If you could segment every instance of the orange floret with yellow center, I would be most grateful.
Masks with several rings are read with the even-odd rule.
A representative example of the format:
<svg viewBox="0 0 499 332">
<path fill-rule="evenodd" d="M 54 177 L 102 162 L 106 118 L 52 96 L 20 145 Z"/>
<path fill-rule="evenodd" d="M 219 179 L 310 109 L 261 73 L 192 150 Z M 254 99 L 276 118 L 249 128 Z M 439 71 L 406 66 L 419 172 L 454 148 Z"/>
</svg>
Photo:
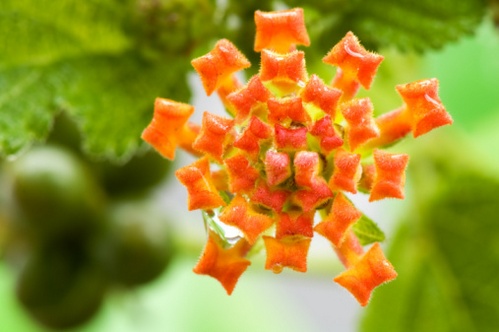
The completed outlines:
<svg viewBox="0 0 499 332">
<path fill-rule="evenodd" d="M 378 242 L 384 236 L 375 223 L 354 205 L 352 195 L 367 195 L 370 202 L 388 198 L 403 199 L 408 155 L 382 150 L 412 133 L 415 138 L 452 121 L 438 95 L 438 80 L 428 79 L 396 86 L 402 105 L 375 118 L 373 114 L 374 106 L 369 97 L 357 98 L 356 94 L 362 88 L 370 88 L 383 59 L 381 55 L 366 50 L 351 31 L 323 58 L 323 63 L 337 67 L 336 75 L 329 84 L 315 74 L 309 75 L 306 68 L 305 52 L 297 48 L 310 44 L 301 8 L 280 11 L 255 13 L 256 32 L 255 50 L 261 53 L 260 71 L 243 84 L 236 72 L 249 67 L 249 62 L 233 43 L 224 39 L 218 42 L 210 52 L 191 61 L 199 75 L 207 96 L 216 92 L 223 102 L 227 116 L 204 113 L 201 127 L 188 121 L 194 110 L 193 106 L 160 98 L 156 100 L 153 118 L 141 137 L 167 158 L 173 158 L 178 147 L 196 156 L 198 160 L 177 170 L 176 176 L 188 190 L 188 210 L 201 209 L 209 238 L 194 272 L 216 278 L 230 294 L 253 256 L 265 252 L 265 269 L 278 273 L 286 268 L 299 272 L 306 272 L 310 244 L 316 232 L 330 241 L 332 250 L 347 269 L 333 280 L 351 292 L 361 305 L 366 305 L 376 287 L 395 278 L 397 273 L 384 255 Z M 378 236 L 367 236 L 362 227 L 367 227 Z M 224 233 L 230 229 L 238 234 L 230 238 Z"/>
</svg>

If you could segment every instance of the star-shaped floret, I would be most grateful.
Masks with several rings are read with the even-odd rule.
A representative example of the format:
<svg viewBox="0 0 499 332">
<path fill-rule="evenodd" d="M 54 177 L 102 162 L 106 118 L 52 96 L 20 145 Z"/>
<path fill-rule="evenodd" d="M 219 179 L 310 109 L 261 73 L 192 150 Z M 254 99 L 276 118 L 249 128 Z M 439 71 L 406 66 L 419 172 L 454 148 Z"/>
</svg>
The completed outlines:
<svg viewBox="0 0 499 332">
<path fill-rule="evenodd" d="M 260 143 L 264 140 L 270 138 L 272 134 L 272 129 L 269 125 L 262 121 L 256 116 L 252 116 L 247 126 L 243 129 L 242 133 L 238 136 L 234 142 L 233 146 L 243 150 L 247 152 L 251 157 L 255 159 L 258 155 L 260 151 Z"/>
<path fill-rule="evenodd" d="M 212 50 L 208 53 L 191 61 L 191 63 L 200 76 L 207 95 L 210 95 L 230 79 L 229 84 L 232 85 L 232 74 L 238 71 L 249 67 L 250 63 L 242 53 L 238 50 L 236 46 L 226 39 L 223 39 L 218 41 Z"/>
<path fill-rule="evenodd" d="M 275 124 L 274 129 L 275 134 L 274 137 L 276 147 L 281 150 L 301 150 L 306 148 L 307 144 L 307 133 L 308 131 L 306 127 L 296 127 L 290 128 L 283 126 L 280 124 Z"/>
<path fill-rule="evenodd" d="M 266 182 L 262 180 L 263 181 L 259 181 L 251 197 L 252 202 L 259 204 L 278 212 L 282 210 L 284 205 L 290 196 L 290 192 L 286 190 L 275 188 L 270 188 Z"/>
<path fill-rule="evenodd" d="M 338 247 L 345 239 L 347 232 L 352 225 L 362 217 L 362 213 L 340 192 L 335 195 L 330 213 L 326 218 L 314 227 L 314 230 L 329 240 L 334 245 Z"/>
<path fill-rule="evenodd" d="M 241 195 L 235 195 L 229 205 L 223 209 L 219 217 L 222 222 L 228 225 L 236 227 L 244 234 L 246 239 L 250 245 L 253 245 L 262 232 L 263 232 L 275 223 L 272 218 L 256 211 L 246 199 Z"/>
<path fill-rule="evenodd" d="M 342 104 L 340 110 L 347 123 L 346 128 L 349 146 L 351 151 L 355 151 L 358 147 L 371 139 L 378 137 L 380 134 L 378 127 L 377 127 L 373 117 L 373 106 L 369 98 L 364 98 L 360 99 L 354 99 Z"/>
<path fill-rule="evenodd" d="M 334 46 L 327 55 L 323 58 L 323 62 L 335 66 L 339 67 L 346 80 L 354 80 L 360 83 L 365 89 L 369 89 L 380 64 L 383 60 L 383 56 L 367 51 L 360 43 L 357 37 L 352 32 L 348 32 L 343 39 Z"/>
<path fill-rule="evenodd" d="M 178 169 L 175 173 L 176 176 L 183 185 L 186 186 L 188 193 L 188 209 L 191 210 L 199 209 L 208 210 L 226 205 L 224 201 L 218 192 L 212 180 L 209 165 L 208 157 L 203 157 L 191 164 Z"/>
<path fill-rule="evenodd" d="M 197 264 L 192 270 L 197 274 L 204 275 L 208 275 L 218 280 L 226 290 L 229 295 L 233 292 L 235 286 L 239 278 L 251 263 L 245 256 L 250 247 L 245 239 L 240 239 L 233 247 L 225 248 L 222 244 L 223 242 L 217 234 L 210 229 L 207 242 L 202 254 Z"/>
<path fill-rule="evenodd" d="M 330 115 L 326 114 L 324 117 L 316 121 L 312 126 L 310 130 L 310 134 L 319 138 L 320 142 L 320 147 L 323 153 L 326 155 L 333 150 L 343 145 L 344 141 L 334 128 L 332 119 Z"/>
<path fill-rule="evenodd" d="M 295 171 L 295 183 L 300 187 L 305 187 L 303 189 L 296 191 L 294 197 L 297 204 L 302 207 L 305 212 L 310 211 L 327 202 L 333 195 L 333 194 L 326 181 L 321 175 L 321 165 L 318 153 L 309 151 L 300 151 L 296 153 L 293 164 Z"/>
<path fill-rule="evenodd" d="M 421 80 L 411 83 L 397 86 L 396 88 L 406 104 L 406 110 L 409 114 L 411 119 L 411 124 L 414 137 L 417 137 L 426 133 L 435 128 L 452 123 L 452 119 L 445 109 L 438 95 L 438 80 L 434 79 L 429 79 L 425 80 Z"/>
<path fill-rule="evenodd" d="M 307 257 L 311 239 L 307 237 L 299 236 L 286 236 L 280 239 L 268 236 L 263 236 L 263 238 L 267 253 L 265 267 L 266 269 L 271 270 L 275 273 L 281 273 L 284 267 L 287 267 L 300 272 L 306 272 L 307 268 Z"/>
<path fill-rule="evenodd" d="M 318 107 L 325 113 L 331 116 L 332 120 L 335 118 L 336 108 L 342 94 L 341 90 L 333 88 L 327 85 L 316 75 L 312 74 L 309 79 L 307 83 L 303 89 L 300 94 L 302 98 L 304 103 L 311 103 L 317 107 Z"/>
<path fill-rule="evenodd" d="M 338 283 L 350 291 L 362 306 L 367 305 L 371 296 L 373 290 L 380 285 L 396 278 L 397 274 L 391 264 L 385 257 L 379 244 L 380 243 L 375 243 L 362 257 L 357 263 L 333 279 Z"/>
<path fill-rule="evenodd" d="M 374 156 L 375 174 L 370 194 L 369 201 L 379 200 L 385 198 L 397 198 L 401 199 L 404 198 L 403 190 L 405 179 L 405 170 L 407 166 L 409 157 L 407 154 L 392 154 L 378 149 L 374 151 Z"/>
<path fill-rule="evenodd" d="M 310 117 L 303 107 L 302 100 L 300 97 L 292 96 L 294 97 L 278 98 L 270 98 L 267 102 L 269 115 L 268 116 L 269 122 L 274 123 L 283 123 L 288 119 L 293 122 L 304 124 L 306 124 L 310 121 Z"/>
<path fill-rule="evenodd" d="M 271 97 L 271 93 L 262 83 L 259 75 L 255 75 L 248 81 L 247 85 L 239 90 L 233 92 L 227 96 L 227 99 L 231 105 L 235 108 L 236 112 L 235 111 L 236 122 L 239 123 L 243 121 L 251 114 L 252 110 L 256 109 L 260 105 L 265 104 L 267 100 Z"/>
<path fill-rule="evenodd" d="M 227 133 L 233 128 L 234 120 L 222 117 L 208 112 L 204 112 L 202 122 L 201 130 L 193 144 L 193 148 L 210 156 L 220 163 L 222 163 L 222 157 L 224 150 L 224 142 L 227 137 Z"/>
<path fill-rule="evenodd" d="M 271 49 L 277 52 L 284 53 L 289 52 L 296 45 L 303 45 L 308 46 L 310 42 L 304 21 L 303 9 L 299 8 L 294 9 L 271 12 L 256 11 L 254 17 L 256 25 L 256 35 L 254 49 L 257 53 L 265 49 Z"/>
<path fill-rule="evenodd" d="M 240 153 L 233 156 L 229 158 L 224 159 L 224 163 L 227 169 L 228 177 L 229 190 L 233 193 L 249 193 L 254 189 L 256 181 L 260 178 L 259 172 L 251 165 L 249 161 L 244 155 Z"/>
<path fill-rule="evenodd" d="M 304 53 L 301 51 L 294 51 L 289 53 L 283 54 L 276 53 L 269 50 L 264 49 L 261 54 L 260 78 L 264 83 L 269 81 L 283 94 L 288 94 L 293 92 L 298 89 L 300 83 L 307 81 L 307 74 L 305 66 L 305 62 Z"/>
<path fill-rule="evenodd" d="M 162 155 L 166 158 L 173 160 L 175 156 L 175 151 L 177 146 L 190 139 L 192 144 L 193 138 L 191 134 L 193 132 L 190 127 L 186 125 L 189 118 L 194 111 L 194 107 L 188 104 L 182 103 L 167 99 L 161 98 L 156 98 L 154 106 L 154 113 L 152 121 L 144 130 L 141 137 L 150 144 Z"/>
<path fill-rule="evenodd" d="M 361 174 L 361 168 L 360 164 L 361 154 L 356 154 L 350 153 L 342 149 L 338 149 L 334 156 L 334 168 L 333 173 L 329 181 L 329 185 L 332 190 L 343 190 L 354 194 L 357 193 L 357 183 L 360 178 Z"/>
<path fill-rule="evenodd" d="M 311 188 L 316 182 L 322 181 L 326 181 L 320 176 L 322 167 L 319 155 L 317 152 L 309 151 L 298 151 L 295 155 L 295 157 L 293 161 L 295 177 L 295 182 L 298 186 Z"/>
<path fill-rule="evenodd" d="M 287 236 L 300 235 L 311 238 L 313 235 L 313 227 L 315 211 L 304 212 L 299 210 L 293 210 L 286 212 L 281 212 L 277 214 L 276 229 L 275 235 L 276 239 L 280 239 Z"/>
</svg>

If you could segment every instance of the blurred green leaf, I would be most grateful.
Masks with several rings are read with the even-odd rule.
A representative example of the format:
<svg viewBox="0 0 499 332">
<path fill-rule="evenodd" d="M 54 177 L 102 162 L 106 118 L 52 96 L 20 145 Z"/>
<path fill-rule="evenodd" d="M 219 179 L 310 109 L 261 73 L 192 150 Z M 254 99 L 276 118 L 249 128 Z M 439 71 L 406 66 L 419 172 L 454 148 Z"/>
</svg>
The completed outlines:
<svg viewBox="0 0 499 332">
<path fill-rule="evenodd" d="M 385 235 L 375 222 L 363 214 L 362 217 L 351 227 L 362 245 L 366 245 L 370 244 L 374 242 L 381 242 L 385 240 Z"/>
<path fill-rule="evenodd" d="M 333 0 L 308 3 L 298 0 L 287 0 L 286 3 L 291 6 L 303 6 L 306 11 L 307 26 L 310 26 L 311 41 L 318 46 L 322 52 L 328 51 L 336 41 L 343 37 L 347 31 L 353 31 L 367 48 L 377 49 L 388 46 L 396 46 L 403 51 L 424 51 L 441 47 L 467 34 L 471 34 L 481 21 L 485 13 L 487 6 L 486 0 L 464 0 L 460 1 L 448 0 L 439 1 L 427 0 L 418 1 L 410 0 L 359 0 L 351 1 Z"/>
<path fill-rule="evenodd" d="M 117 1 L 51 1 L 47 2 L 24 0 L 2 0 L 0 4 L 0 33 L 2 37 L 0 41 L 0 69 L 21 65 L 46 64 L 87 53 L 116 53 L 126 48 L 129 42 L 117 23 L 124 12 L 120 10 L 121 4 Z"/>
<path fill-rule="evenodd" d="M 66 62 L 60 66 L 64 82 L 60 86 L 63 102 L 62 106 L 72 117 L 76 119 L 84 138 L 84 150 L 90 154 L 111 159 L 116 158 L 127 159 L 141 146 L 140 134 L 150 121 L 152 114 L 154 99 L 159 96 L 173 96 L 187 102 L 189 98 L 187 85 L 184 75 L 188 68 L 186 63 L 180 59 L 172 57 L 163 59 L 162 63 L 154 64 L 140 60 L 136 54 L 130 52 L 117 56 L 104 56 L 85 57 Z"/>
<path fill-rule="evenodd" d="M 499 195 L 499 180 L 495 174 L 491 175 L 449 155 L 418 164 L 419 172 L 434 190 L 426 190 L 426 201 L 420 202 L 416 211 L 411 211 L 394 240 L 387 255 L 400 275 L 395 281 L 377 290 L 362 323 L 362 331 L 454 331 L 496 331 L 499 314 L 499 280 L 496 275 L 499 270 Z M 480 158 L 473 150 L 463 146 L 469 159 Z M 479 159 L 483 164 L 487 160 Z"/>
</svg>

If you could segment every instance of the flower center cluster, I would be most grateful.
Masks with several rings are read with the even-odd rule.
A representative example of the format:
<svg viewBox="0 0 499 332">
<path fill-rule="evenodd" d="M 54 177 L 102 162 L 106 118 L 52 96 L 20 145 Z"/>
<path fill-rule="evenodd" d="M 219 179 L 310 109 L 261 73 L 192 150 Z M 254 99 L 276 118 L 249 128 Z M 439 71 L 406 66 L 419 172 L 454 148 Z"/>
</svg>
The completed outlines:
<svg viewBox="0 0 499 332">
<path fill-rule="evenodd" d="M 402 198 L 408 155 L 393 154 L 380 149 L 395 142 L 411 132 L 416 137 L 452 121 L 437 95 L 438 81 L 432 78 L 395 87 L 405 103 L 399 108 L 374 119 L 371 99 L 354 97 L 361 87 L 369 89 L 383 57 L 364 49 L 351 31 L 323 58 L 323 62 L 337 68 L 336 77 L 327 85 L 319 76 L 307 74 L 304 51 L 296 49 L 297 45 L 310 45 L 301 8 L 289 10 L 255 13 L 256 33 L 255 50 L 261 53 L 261 69 L 243 86 L 233 73 L 251 66 L 249 62 L 229 40 L 220 40 L 209 53 L 192 61 L 193 66 L 199 74 L 207 94 L 218 93 L 230 117 L 204 112 L 201 127 L 187 121 L 195 109 L 190 105 L 160 98 L 156 100 L 153 120 L 143 133 L 143 138 L 167 158 L 173 159 L 178 146 L 200 157 L 197 161 L 178 170 L 175 174 L 188 190 L 188 209 L 203 209 L 209 227 L 207 244 L 193 272 L 209 275 L 219 280 L 230 295 L 239 278 L 249 265 L 248 252 L 259 241 L 263 241 L 266 251 L 265 268 L 278 273 L 285 267 L 304 273 L 307 269 L 307 252 L 315 232 L 328 239 L 346 270 L 334 279 L 352 293 L 362 305 L 366 305 L 374 288 L 397 277 L 394 267 L 387 261 L 377 241 L 366 252 L 363 246 L 374 241 L 359 238 L 354 226 L 359 223 L 372 223 L 352 203 L 345 193 L 368 192 L 370 202 L 386 198 Z M 235 244 L 228 241 L 212 219 L 216 215 L 219 222 L 238 228 L 242 235 Z M 211 170 L 213 164 L 217 164 L 217 171 Z"/>
</svg>

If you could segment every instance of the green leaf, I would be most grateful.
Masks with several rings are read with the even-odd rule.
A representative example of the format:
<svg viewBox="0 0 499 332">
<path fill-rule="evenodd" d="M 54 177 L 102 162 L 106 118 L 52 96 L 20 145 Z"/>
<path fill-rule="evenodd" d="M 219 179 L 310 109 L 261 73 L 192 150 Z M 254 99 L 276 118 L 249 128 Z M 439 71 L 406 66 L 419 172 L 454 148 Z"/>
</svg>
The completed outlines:
<svg viewBox="0 0 499 332">
<path fill-rule="evenodd" d="M 61 110 L 67 111 L 81 131 L 83 148 L 87 153 L 96 157 L 124 161 L 144 145 L 140 138 L 140 134 L 152 117 L 154 99 L 159 96 L 188 101 L 189 96 L 185 76 L 189 69 L 189 59 L 180 54 L 164 53 L 158 61 L 144 61 L 142 49 L 131 50 L 136 40 L 127 34 L 126 21 L 131 10 L 140 10 L 115 0 L 99 1 L 56 1 L 45 3 L 26 0 L 4 0 L 0 5 L 0 118 L 0 156 L 10 156 L 22 152 L 34 142 L 44 140 L 50 131 L 54 115 Z M 133 0 L 126 3 L 136 5 Z"/>
<path fill-rule="evenodd" d="M 53 66 L 41 69 L 30 67 L 18 67 L 0 72 L 0 155 L 12 155 L 17 153 L 28 147 L 34 140 L 39 140 L 48 134 L 52 122 L 52 118 L 56 111 L 54 96 L 55 83 L 51 78 L 51 74 L 54 70 Z"/>
<path fill-rule="evenodd" d="M 353 231 L 360 241 L 361 245 L 367 245 L 376 242 L 381 242 L 385 240 L 385 235 L 375 222 L 363 214 L 362 216 L 352 227 Z"/>
<path fill-rule="evenodd" d="M 362 331 L 435 331 L 461 331 L 465 332 L 482 331 L 496 331 L 499 314 L 499 280 L 496 275 L 499 270 L 499 225 L 498 221 L 499 209 L 499 181 L 495 178 L 467 168 L 463 162 L 453 167 L 460 172 L 448 177 L 444 169 L 440 175 L 443 180 L 439 192 L 428 201 L 425 207 L 418 208 L 419 213 L 411 213 L 398 233 L 388 254 L 399 275 L 395 281 L 377 290 L 369 306 L 362 324 Z"/>
</svg>

